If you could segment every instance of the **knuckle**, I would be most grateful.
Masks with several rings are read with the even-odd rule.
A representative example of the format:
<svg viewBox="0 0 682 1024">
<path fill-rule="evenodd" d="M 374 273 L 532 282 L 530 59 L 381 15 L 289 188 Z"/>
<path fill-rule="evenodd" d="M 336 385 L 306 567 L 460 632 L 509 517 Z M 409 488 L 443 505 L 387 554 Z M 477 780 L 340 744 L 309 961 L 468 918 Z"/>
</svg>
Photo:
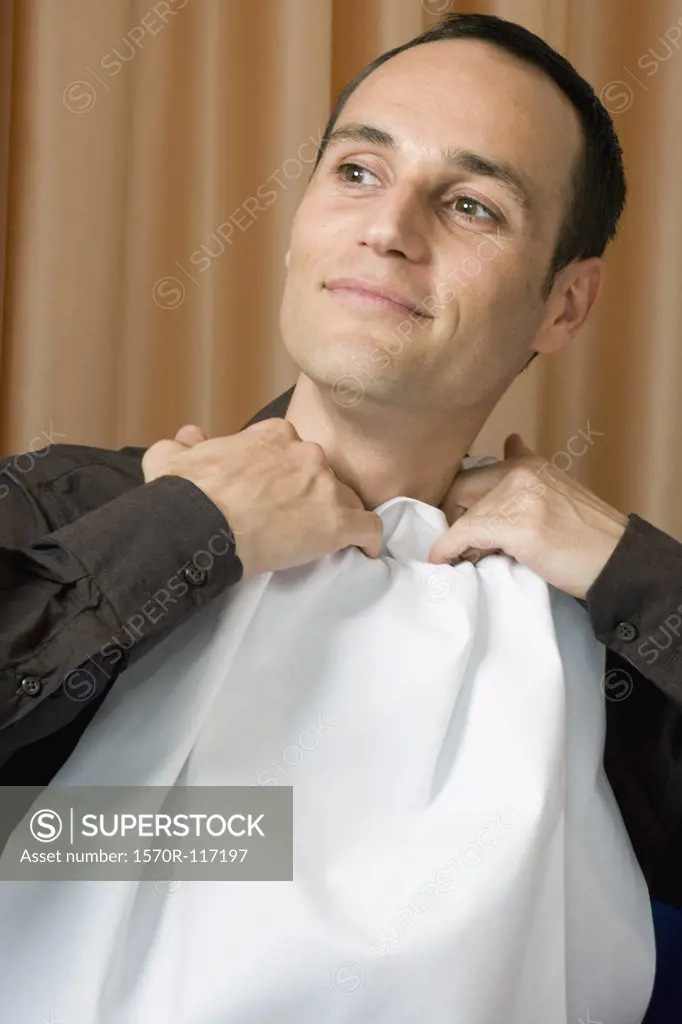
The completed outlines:
<svg viewBox="0 0 682 1024">
<path fill-rule="evenodd" d="M 552 513 L 546 503 L 541 501 L 537 501 L 532 503 L 522 521 L 527 528 L 529 532 L 537 531 L 537 529 L 545 523 L 550 521 Z"/>
<path fill-rule="evenodd" d="M 515 488 L 524 489 L 532 486 L 537 482 L 538 478 L 537 467 L 526 461 L 520 463 L 511 470 L 510 475 L 510 481 Z"/>
<path fill-rule="evenodd" d="M 168 438 L 164 438 L 157 441 L 148 448 L 144 454 L 143 459 L 149 460 L 160 456 L 169 455 L 176 451 L 177 443 Z"/>
<path fill-rule="evenodd" d="M 141 462 L 142 470 L 146 480 L 149 476 L 159 476 L 162 470 L 167 470 L 172 466 L 174 458 L 177 456 L 178 444 L 170 439 L 161 439 L 150 446 L 144 453 Z"/>
<path fill-rule="evenodd" d="M 339 489 L 338 480 L 329 473 L 319 473 L 316 480 L 316 484 L 319 489 L 321 500 L 335 505 L 339 505 Z"/>
<path fill-rule="evenodd" d="M 296 433 L 295 429 L 289 421 L 279 417 L 270 417 L 251 425 L 258 432 L 277 437 L 293 437 Z"/>
<path fill-rule="evenodd" d="M 274 418 L 272 421 L 274 428 L 278 434 L 286 438 L 293 439 L 298 437 L 298 434 L 293 424 L 289 421 L 282 418 Z"/>
<path fill-rule="evenodd" d="M 301 442 L 301 447 L 306 457 L 314 467 L 320 470 L 327 466 L 327 459 L 323 448 L 318 442 Z M 333 479 L 330 474 L 328 479 Z"/>
<path fill-rule="evenodd" d="M 476 514 L 471 517 L 468 534 L 474 547 L 489 549 L 494 542 L 494 531 L 492 527 L 490 515 L 482 515 Z"/>
</svg>

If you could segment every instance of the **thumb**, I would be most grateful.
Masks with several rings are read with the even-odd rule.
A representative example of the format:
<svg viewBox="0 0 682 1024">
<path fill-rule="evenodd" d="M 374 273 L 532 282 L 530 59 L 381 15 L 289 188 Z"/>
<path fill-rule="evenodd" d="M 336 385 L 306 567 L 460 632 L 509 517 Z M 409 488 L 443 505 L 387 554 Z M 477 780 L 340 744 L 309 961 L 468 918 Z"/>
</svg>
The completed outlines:
<svg viewBox="0 0 682 1024">
<path fill-rule="evenodd" d="M 535 454 L 523 441 L 519 433 L 511 433 L 506 439 L 504 443 L 504 459 L 531 455 Z"/>
<path fill-rule="evenodd" d="M 358 547 L 370 558 L 380 558 L 383 544 L 383 521 L 379 515 L 373 511 L 356 512 L 358 535 L 350 542 Z"/>
<path fill-rule="evenodd" d="M 198 426 L 190 424 L 186 424 L 179 429 L 175 436 L 175 441 L 188 447 L 192 447 L 196 444 L 207 440 L 206 436 L 202 429 Z"/>
<path fill-rule="evenodd" d="M 149 482 L 165 473 L 173 458 L 184 451 L 185 447 L 176 441 L 168 439 L 161 439 L 150 446 L 144 453 L 141 463 L 145 482 Z"/>
</svg>

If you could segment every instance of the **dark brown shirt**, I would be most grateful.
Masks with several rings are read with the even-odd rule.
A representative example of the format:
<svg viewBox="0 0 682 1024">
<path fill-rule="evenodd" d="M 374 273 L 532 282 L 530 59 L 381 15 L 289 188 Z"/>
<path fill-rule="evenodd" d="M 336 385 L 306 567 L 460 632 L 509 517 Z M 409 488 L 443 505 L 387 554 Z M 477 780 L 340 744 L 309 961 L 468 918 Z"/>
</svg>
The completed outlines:
<svg viewBox="0 0 682 1024">
<path fill-rule="evenodd" d="M 0 784 L 46 785 L 68 757 L 117 676 L 173 630 L 243 576 L 243 568 L 225 517 L 200 489 L 183 478 L 165 476 L 145 485 L 141 465 L 144 448 L 126 447 L 114 452 L 85 446 L 57 445 L 0 461 Z M 682 908 L 682 544 L 631 513 L 626 532 L 584 600 L 595 634 L 608 650 L 604 683 L 607 715 L 604 765 L 653 897 Z M 261 409 L 244 427 L 264 418 L 285 416 L 292 388 Z"/>
</svg>

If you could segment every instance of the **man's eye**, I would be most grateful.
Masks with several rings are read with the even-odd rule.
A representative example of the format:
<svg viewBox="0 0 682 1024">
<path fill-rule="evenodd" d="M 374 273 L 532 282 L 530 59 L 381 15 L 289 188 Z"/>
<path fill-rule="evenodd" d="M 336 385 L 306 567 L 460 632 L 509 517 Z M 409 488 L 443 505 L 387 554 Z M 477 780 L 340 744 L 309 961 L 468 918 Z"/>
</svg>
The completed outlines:
<svg viewBox="0 0 682 1024">
<path fill-rule="evenodd" d="M 455 212 L 465 217 L 468 221 L 480 220 L 488 220 L 499 221 L 499 217 L 492 211 L 479 201 L 470 196 L 457 196 L 450 205 L 454 210 L 455 206 L 458 202 L 464 203 L 467 209 L 459 211 L 455 210 Z M 484 216 L 477 216 L 472 212 L 473 208 L 477 208 L 483 212 Z"/>
<path fill-rule="evenodd" d="M 499 222 L 500 218 L 491 210 L 482 203 L 470 196 L 456 196 L 450 205 L 453 210 L 468 221 L 472 222 L 477 220 Z M 344 183 L 359 185 L 369 184 L 368 179 L 363 180 L 363 176 L 367 175 L 376 180 L 376 175 L 364 166 L 351 162 L 343 162 L 335 168 L 334 174 Z M 466 208 L 461 211 L 454 210 L 457 203 L 463 203 Z M 482 212 L 482 216 L 474 213 L 474 208 Z"/>
<path fill-rule="evenodd" d="M 362 175 L 371 175 L 374 179 L 377 176 L 361 165 L 350 162 L 343 162 L 335 170 L 335 175 L 345 183 L 352 184 L 365 184 L 368 182 L 360 180 Z M 356 177 L 351 176 L 356 175 Z"/>
</svg>

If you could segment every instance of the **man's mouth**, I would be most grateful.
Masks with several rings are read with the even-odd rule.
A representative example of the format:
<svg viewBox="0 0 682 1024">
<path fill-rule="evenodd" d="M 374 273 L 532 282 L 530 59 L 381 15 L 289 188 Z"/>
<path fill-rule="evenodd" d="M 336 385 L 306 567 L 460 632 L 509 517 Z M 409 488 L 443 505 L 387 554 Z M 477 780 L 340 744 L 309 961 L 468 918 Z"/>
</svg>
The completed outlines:
<svg viewBox="0 0 682 1024">
<path fill-rule="evenodd" d="M 398 313 L 404 316 L 414 316 L 424 319 L 433 319 L 433 315 L 428 312 L 419 303 L 400 291 L 372 279 L 364 278 L 341 278 L 328 281 L 324 286 L 326 290 L 334 293 L 347 302 L 363 308 L 384 309 Z"/>
</svg>

